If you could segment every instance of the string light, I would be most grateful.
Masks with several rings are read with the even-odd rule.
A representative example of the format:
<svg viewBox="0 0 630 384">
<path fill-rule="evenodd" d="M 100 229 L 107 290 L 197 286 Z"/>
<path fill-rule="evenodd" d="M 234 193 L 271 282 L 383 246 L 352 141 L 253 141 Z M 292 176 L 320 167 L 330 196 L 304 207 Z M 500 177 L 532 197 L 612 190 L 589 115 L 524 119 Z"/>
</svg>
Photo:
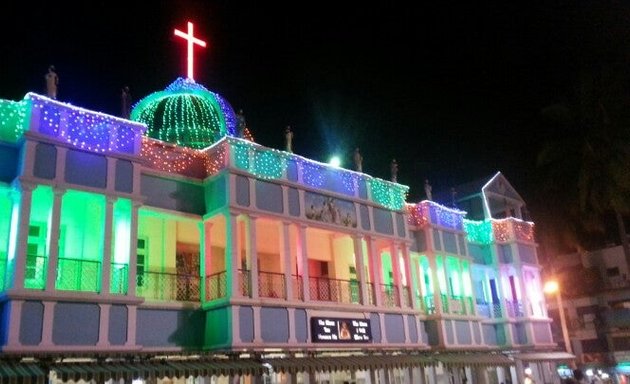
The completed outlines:
<svg viewBox="0 0 630 384">
<path fill-rule="evenodd" d="M 230 104 L 219 95 L 209 91 L 201 85 L 196 83 L 191 79 L 186 79 L 179 77 L 163 91 L 153 93 L 139 101 L 134 107 L 131 114 L 131 119 L 145 123 L 148 127 L 147 135 L 156 139 L 195 149 L 202 149 L 208 147 L 227 135 L 234 136 L 236 129 L 236 116 Z"/>
<path fill-rule="evenodd" d="M 24 101 L 31 106 L 32 111 L 38 113 L 39 121 L 35 123 L 37 127 L 37 131 L 42 134 L 55 137 L 78 148 L 97 153 L 112 152 L 131 154 L 136 152 L 136 145 L 140 140 L 147 127 L 143 124 L 74 106 L 32 93 L 25 95 Z"/>
<path fill-rule="evenodd" d="M 507 218 L 503 219 L 493 219 L 492 222 L 493 231 L 497 242 L 505 242 L 518 240 L 523 241 L 534 242 L 534 223 L 525 221 L 515 218 Z"/>
<path fill-rule="evenodd" d="M 27 128 L 28 124 L 24 117 L 31 114 L 26 112 L 30 104 L 23 100 L 18 102 L 6 100 L 0 100 L 0 140 L 11 142 L 16 142 L 22 135 Z"/>
<path fill-rule="evenodd" d="M 409 214 L 408 222 L 413 225 L 421 226 L 430 223 L 435 225 L 458 230 L 464 230 L 464 218 L 467 212 L 446 207 L 432 201 L 425 200 L 417 204 L 406 204 L 406 209 Z"/>
<path fill-rule="evenodd" d="M 399 210 L 404 208 L 409 187 L 402 185 L 375 178 L 369 178 L 368 183 L 371 191 L 371 195 L 375 201 L 385 207 L 395 210 Z"/>
<path fill-rule="evenodd" d="M 493 243 L 492 220 L 476 221 L 464 219 L 464 225 L 467 238 L 468 242 L 473 243 L 486 245 Z"/>
</svg>

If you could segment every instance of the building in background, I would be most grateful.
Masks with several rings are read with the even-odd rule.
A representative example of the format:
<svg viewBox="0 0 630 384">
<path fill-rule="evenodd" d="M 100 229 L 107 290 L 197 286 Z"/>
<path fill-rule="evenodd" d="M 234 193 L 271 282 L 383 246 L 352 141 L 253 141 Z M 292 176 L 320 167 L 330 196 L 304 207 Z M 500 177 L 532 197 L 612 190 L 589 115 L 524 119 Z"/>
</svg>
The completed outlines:
<svg viewBox="0 0 630 384">
<path fill-rule="evenodd" d="M 545 278 L 558 280 L 562 289 L 563 304 L 572 349 L 577 358 L 577 363 L 583 371 L 593 376 L 613 377 L 618 383 L 627 383 L 630 375 L 630 283 L 627 263 L 621 246 L 612 246 L 596 251 L 558 255 L 549 260 L 544 273 Z M 549 314 L 554 320 L 552 327 L 554 339 L 563 340 L 560 335 L 558 306 L 555 301 L 549 300 Z"/>
</svg>

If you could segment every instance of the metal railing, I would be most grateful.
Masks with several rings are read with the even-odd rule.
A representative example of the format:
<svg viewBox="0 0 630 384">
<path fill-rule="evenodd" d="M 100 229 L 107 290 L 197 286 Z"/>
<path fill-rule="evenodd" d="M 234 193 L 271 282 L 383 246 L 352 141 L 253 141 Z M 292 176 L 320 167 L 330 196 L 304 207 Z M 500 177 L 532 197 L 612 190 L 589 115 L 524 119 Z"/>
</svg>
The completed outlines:
<svg viewBox="0 0 630 384">
<path fill-rule="evenodd" d="M 47 258 L 43 256 L 27 255 L 26 258 L 24 287 L 30 289 L 35 289 L 44 290 L 46 282 Z"/>
<path fill-rule="evenodd" d="M 56 283 L 56 289 L 61 290 L 89 292 L 99 292 L 100 288 L 101 261 L 66 258 L 59 258 L 58 263 L 58 271 Z"/>
<path fill-rule="evenodd" d="M 198 302 L 200 299 L 200 277 L 197 275 L 189 275 L 169 273 L 145 271 L 143 274 L 137 276 L 137 295 L 150 299 L 168 301 L 189 301 Z"/>
<path fill-rule="evenodd" d="M 285 276 L 283 273 L 269 272 L 262 272 L 262 271 L 258 273 L 258 294 L 260 297 L 271 298 L 281 298 L 286 299 L 285 280 Z"/>
<path fill-rule="evenodd" d="M 515 300 L 505 300 L 506 310 L 508 318 L 509 317 L 523 317 L 524 315 L 522 302 Z"/>
<path fill-rule="evenodd" d="M 359 283 L 355 280 L 345 280 L 317 277 L 309 277 L 309 294 L 311 300 L 336 302 L 341 303 L 360 303 Z"/>
<path fill-rule="evenodd" d="M 111 263 L 110 284 L 110 293 L 115 294 L 123 295 L 127 294 L 128 286 L 128 265 L 124 263 Z"/>
<path fill-rule="evenodd" d="M 381 305 L 388 307 L 400 307 L 400 299 L 398 290 L 396 285 L 390 284 L 381 284 L 380 287 L 379 292 L 381 299 Z"/>
<path fill-rule="evenodd" d="M 217 273 L 212 274 L 206 277 L 205 296 L 207 301 L 215 300 L 217 299 L 226 297 L 227 293 L 227 276 L 226 271 L 222 271 Z"/>
</svg>

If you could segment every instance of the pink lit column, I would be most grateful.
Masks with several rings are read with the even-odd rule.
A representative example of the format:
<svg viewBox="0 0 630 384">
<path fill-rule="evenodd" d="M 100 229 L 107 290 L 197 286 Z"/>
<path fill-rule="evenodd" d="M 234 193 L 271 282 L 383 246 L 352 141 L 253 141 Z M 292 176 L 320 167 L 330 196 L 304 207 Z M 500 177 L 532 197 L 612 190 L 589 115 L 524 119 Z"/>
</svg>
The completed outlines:
<svg viewBox="0 0 630 384">
<path fill-rule="evenodd" d="M 354 252 L 355 258 L 355 263 L 357 271 L 357 276 L 359 284 L 360 298 L 360 303 L 364 305 L 369 305 L 371 304 L 367 294 L 366 280 L 365 271 L 363 249 L 363 238 L 360 234 L 353 237 Z"/>
<path fill-rule="evenodd" d="M 225 260 L 227 284 L 227 297 L 242 297 L 242 293 L 239 284 L 239 279 L 240 257 L 238 247 L 238 225 L 237 214 L 231 212 L 226 214 L 226 243 Z"/>
<path fill-rule="evenodd" d="M 280 223 L 280 242 L 279 246 L 280 250 L 280 255 L 283 268 L 285 287 L 285 296 L 286 300 L 294 300 L 293 286 L 291 262 L 290 243 L 290 236 L 289 231 L 290 227 L 290 223 L 284 221 Z"/>
<path fill-rule="evenodd" d="M 298 241 L 297 243 L 298 247 L 297 254 L 298 256 L 299 270 L 301 273 L 302 278 L 302 282 L 303 302 L 310 302 L 309 279 L 309 275 L 308 258 L 307 247 L 306 226 L 301 224 L 298 227 Z"/>
<path fill-rule="evenodd" d="M 415 282 L 412 277 L 411 268 L 411 263 L 409 249 L 409 245 L 406 243 L 402 243 L 401 247 L 404 271 L 405 278 L 407 283 L 407 291 L 405 294 L 407 295 L 409 302 L 409 307 L 416 309 L 417 305 L 415 297 Z"/>
<path fill-rule="evenodd" d="M 249 268 L 250 280 L 250 294 L 252 298 L 257 299 L 259 296 L 259 282 L 258 269 L 259 271 L 257 252 L 256 225 L 257 217 L 249 214 L 245 220 L 245 243 L 246 255 Z"/>
<path fill-rule="evenodd" d="M 380 255 L 377 250 L 375 241 L 372 237 L 368 237 L 367 240 L 368 250 L 368 254 L 370 262 L 370 271 L 372 279 L 373 286 L 374 302 L 375 306 L 380 307 L 382 304 L 382 297 L 381 293 L 382 289 L 382 270 L 381 259 Z"/>
<path fill-rule="evenodd" d="M 391 242 L 390 248 L 391 262 L 395 288 L 398 294 L 398 303 L 395 303 L 402 308 L 404 302 L 403 297 L 404 291 L 402 285 L 400 269 L 400 262 L 399 247 L 395 242 Z"/>
</svg>

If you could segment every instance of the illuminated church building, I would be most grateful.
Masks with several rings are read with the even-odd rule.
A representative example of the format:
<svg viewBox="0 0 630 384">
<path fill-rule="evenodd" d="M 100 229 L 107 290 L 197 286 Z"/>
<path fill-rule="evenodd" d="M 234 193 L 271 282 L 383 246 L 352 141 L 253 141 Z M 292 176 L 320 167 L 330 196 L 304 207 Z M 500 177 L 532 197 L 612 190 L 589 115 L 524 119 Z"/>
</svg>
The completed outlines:
<svg viewBox="0 0 630 384">
<path fill-rule="evenodd" d="M 178 78 L 163 91 L 150 94 L 134 106 L 130 121 L 29 93 L 20 101 L 0 100 L 0 287 L 3 293 L 0 330 L 3 365 L 38 382 L 53 374 L 56 380 L 153 379 L 195 377 L 205 384 L 238 376 L 242 382 L 313 382 L 428 383 L 467 382 L 473 384 L 521 382 L 528 367 L 539 383 L 559 381 L 554 366 L 571 358 L 553 342 L 541 282 L 533 224 L 521 218 L 524 202 L 500 172 L 468 192 L 459 189 L 459 210 L 431 201 L 407 202 L 408 187 L 347 169 L 337 168 L 288 152 L 264 147 L 239 136 L 237 116 L 228 101 L 194 81 L 190 71 L 187 78 Z M 68 357 L 87 358 L 91 361 L 61 360 Z"/>
</svg>

